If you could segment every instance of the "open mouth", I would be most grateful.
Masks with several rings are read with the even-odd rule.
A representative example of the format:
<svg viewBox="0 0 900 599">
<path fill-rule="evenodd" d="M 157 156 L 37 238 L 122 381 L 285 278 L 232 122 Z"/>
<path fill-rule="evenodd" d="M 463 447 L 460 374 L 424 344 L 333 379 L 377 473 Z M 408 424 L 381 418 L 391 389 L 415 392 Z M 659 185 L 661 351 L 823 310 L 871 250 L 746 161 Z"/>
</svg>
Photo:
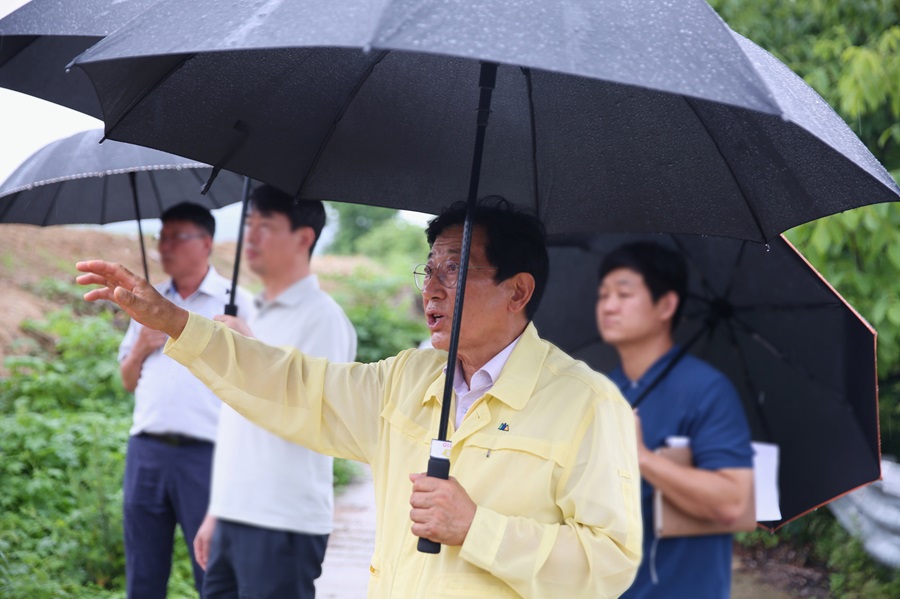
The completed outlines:
<svg viewBox="0 0 900 599">
<path fill-rule="evenodd" d="M 426 313 L 426 322 L 429 329 L 434 329 L 440 326 L 445 317 L 443 314 L 432 312 Z"/>
</svg>

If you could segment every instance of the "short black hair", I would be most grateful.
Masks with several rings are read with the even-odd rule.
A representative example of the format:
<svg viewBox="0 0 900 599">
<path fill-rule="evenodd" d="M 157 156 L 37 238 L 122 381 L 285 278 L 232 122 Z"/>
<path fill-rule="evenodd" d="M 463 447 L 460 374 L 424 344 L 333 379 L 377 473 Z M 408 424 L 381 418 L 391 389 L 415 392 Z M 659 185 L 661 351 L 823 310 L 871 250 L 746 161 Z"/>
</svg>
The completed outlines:
<svg viewBox="0 0 900 599">
<path fill-rule="evenodd" d="M 497 268 L 494 280 L 499 283 L 521 272 L 531 274 L 535 282 L 534 292 L 524 311 L 529 322 L 536 312 L 545 289 L 549 273 L 549 260 L 546 244 L 546 233 L 544 225 L 536 216 L 518 209 L 501 196 L 488 196 L 478 201 L 474 211 L 474 225 L 483 227 L 487 234 L 486 255 L 490 265 Z M 466 202 L 459 201 L 444 209 L 440 215 L 429 221 L 426 233 L 429 246 L 433 245 L 438 236 L 450 227 L 464 224 L 466 213 Z"/>
<path fill-rule="evenodd" d="M 210 211 L 206 208 L 195 203 L 185 201 L 177 204 L 165 210 L 161 216 L 161 221 L 164 223 L 171 221 L 188 221 L 202 228 L 208 233 L 210 237 L 214 237 L 216 226 L 215 220 Z"/>
<path fill-rule="evenodd" d="M 315 238 L 310 248 L 310 255 L 318 241 L 326 221 L 326 215 L 323 203 L 318 200 L 308 200 L 296 198 L 285 192 L 270 185 L 264 184 L 253 189 L 250 196 L 250 203 L 258 211 L 265 216 L 275 213 L 283 214 L 289 219 L 292 232 L 301 227 L 309 227 L 313 229 Z"/>
<path fill-rule="evenodd" d="M 672 318 L 672 330 L 679 324 L 686 298 L 688 283 L 688 273 L 686 261 L 681 253 L 667 248 L 657 243 L 648 241 L 639 241 L 625 244 L 614 249 L 604 257 L 598 270 L 598 284 L 602 284 L 606 276 L 612 271 L 623 268 L 631 270 L 641 275 L 654 303 L 667 293 L 672 292 L 676 293 L 679 299 L 678 306 Z"/>
</svg>

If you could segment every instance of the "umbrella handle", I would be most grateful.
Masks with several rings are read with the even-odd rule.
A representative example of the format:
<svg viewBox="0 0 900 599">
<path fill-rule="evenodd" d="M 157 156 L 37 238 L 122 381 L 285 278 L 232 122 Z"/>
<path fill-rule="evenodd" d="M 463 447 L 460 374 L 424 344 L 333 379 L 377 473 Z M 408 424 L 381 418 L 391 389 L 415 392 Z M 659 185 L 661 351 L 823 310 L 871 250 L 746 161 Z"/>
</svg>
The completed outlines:
<svg viewBox="0 0 900 599">
<path fill-rule="evenodd" d="M 450 461 L 448 459 L 431 456 L 428 461 L 427 476 L 449 480 Z M 418 540 L 417 548 L 419 552 L 433 554 L 438 554 L 441 550 L 441 544 L 426 538 L 420 537 Z"/>
</svg>

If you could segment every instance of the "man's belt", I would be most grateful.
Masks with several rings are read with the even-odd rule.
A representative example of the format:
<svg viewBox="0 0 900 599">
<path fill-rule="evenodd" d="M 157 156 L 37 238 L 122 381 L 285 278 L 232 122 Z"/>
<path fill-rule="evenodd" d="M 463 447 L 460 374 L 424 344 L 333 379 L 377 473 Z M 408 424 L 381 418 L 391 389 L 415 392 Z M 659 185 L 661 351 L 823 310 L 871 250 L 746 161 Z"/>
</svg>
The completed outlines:
<svg viewBox="0 0 900 599">
<path fill-rule="evenodd" d="M 158 433 L 142 432 L 135 436 L 165 443 L 172 446 L 210 445 L 214 444 L 210 441 L 206 440 L 179 434 L 169 433 Z"/>
</svg>

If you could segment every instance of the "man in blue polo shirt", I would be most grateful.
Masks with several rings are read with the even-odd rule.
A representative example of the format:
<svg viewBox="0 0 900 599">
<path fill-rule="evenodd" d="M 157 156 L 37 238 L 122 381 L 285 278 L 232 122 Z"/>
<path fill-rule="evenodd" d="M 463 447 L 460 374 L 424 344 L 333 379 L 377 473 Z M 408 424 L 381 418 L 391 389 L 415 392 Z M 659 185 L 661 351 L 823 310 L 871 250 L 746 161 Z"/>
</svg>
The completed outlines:
<svg viewBox="0 0 900 599">
<path fill-rule="evenodd" d="M 678 321 L 687 288 L 687 269 L 683 256 L 654 243 L 640 242 L 620 246 L 605 257 L 598 272 L 599 287 L 596 311 L 598 327 L 604 341 L 616 349 L 622 364 L 609 375 L 636 409 L 639 465 L 642 477 L 642 505 L 644 528 L 644 557 L 633 586 L 624 594 L 623 598 L 726 599 L 730 596 L 732 559 L 732 535 L 726 534 L 656 539 L 652 503 L 654 487 L 685 513 L 724 525 L 732 523 L 745 511 L 752 492 L 752 452 L 749 428 L 737 393 L 728 379 L 708 364 L 688 354 L 680 355 L 672 333 Z M 689 443 L 693 456 L 693 466 L 684 466 L 654 452 L 674 436 Z"/>
</svg>

